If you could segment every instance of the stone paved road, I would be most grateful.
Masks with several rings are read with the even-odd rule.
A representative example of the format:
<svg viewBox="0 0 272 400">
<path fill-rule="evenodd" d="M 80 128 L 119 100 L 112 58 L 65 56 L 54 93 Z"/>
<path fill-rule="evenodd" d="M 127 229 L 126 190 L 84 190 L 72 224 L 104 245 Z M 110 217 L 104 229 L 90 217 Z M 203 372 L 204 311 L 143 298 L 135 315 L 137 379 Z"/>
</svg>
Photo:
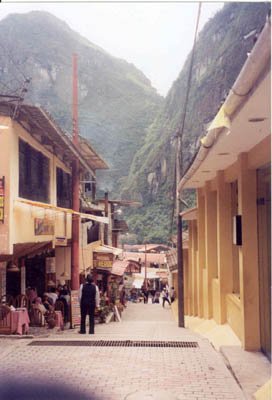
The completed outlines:
<svg viewBox="0 0 272 400">
<path fill-rule="evenodd" d="M 167 306 L 164 310 L 159 304 L 143 304 L 129 304 L 123 315 L 122 322 L 96 325 L 96 335 L 79 335 L 74 329 L 63 333 L 51 335 L 50 340 L 97 340 L 101 339 L 114 340 L 162 340 L 197 341 L 200 348 L 172 348 L 106 347 L 75 346 L 69 347 L 49 346 L 28 346 L 32 339 L 16 340 L 0 339 L 0 400 L 53 400 L 58 399 L 65 400 L 198 400 L 212 399 L 220 400 L 233 400 L 244 399 L 242 392 L 221 358 L 207 340 L 185 329 L 177 327 L 173 319 L 171 310 Z M 37 340 L 48 340 L 40 338 Z"/>
</svg>

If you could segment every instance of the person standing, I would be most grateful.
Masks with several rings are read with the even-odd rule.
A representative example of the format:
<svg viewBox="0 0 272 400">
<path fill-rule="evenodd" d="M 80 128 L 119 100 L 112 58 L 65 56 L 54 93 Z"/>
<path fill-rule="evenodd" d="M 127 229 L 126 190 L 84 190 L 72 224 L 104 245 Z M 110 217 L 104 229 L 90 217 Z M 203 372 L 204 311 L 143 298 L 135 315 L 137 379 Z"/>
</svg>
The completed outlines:
<svg viewBox="0 0 272 400">
<path fill-rule="evenodd" d="M 174 287 L 171 287 L 170 296 L 171 303 L 173 303 L 175 301 L 176 297 L 176 292 Z"/>
<path fill-rule="evenodd" d="M 81 314 L 81 322 L 79 334 L 86 334 L 86 316 L 89 315 L 89 334 L 94 334 L 94 321 L 95 307 L 99 307 L 100 299 L 99 291 L 98 287 L 94 284 L 94 280 L 90 274 L 88 274 L 86 279 L 86 283 L 82 284 L 79 290 L 79 298 Z"/>
<path fill-rule="evenodd" d="M 164 308 L 165 302 L 166 301 L 167 301 L 170 307 L 171 304 L 169 300 L 169 294 L 166 288 L 165 287 L 162 291 L 162 305 Z"/>
</svg>

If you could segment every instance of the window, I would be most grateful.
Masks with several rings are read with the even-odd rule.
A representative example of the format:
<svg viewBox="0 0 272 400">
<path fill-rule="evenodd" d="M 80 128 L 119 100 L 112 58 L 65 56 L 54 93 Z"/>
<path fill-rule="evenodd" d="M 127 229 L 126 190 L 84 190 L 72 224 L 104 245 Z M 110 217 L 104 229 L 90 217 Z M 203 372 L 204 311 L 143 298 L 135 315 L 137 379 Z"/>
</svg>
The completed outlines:
<svg viewBox="0 0 272 400">
<path fill-rule="evenodd" d="M 88 244 L 99 240 L 99 223 L 94 221 L 92 221 L 92 225 L 87 229 L 87 242 Z"/>
<path fill-rule="evenodd" d="M 49 201 L 49 159 L 40 152 L 32 147 L 27 143 L 20 139 L 19 140 L 19 196 L 26 199 L 48 203 Z"/>
<path fill-rule="evenodd" d="M 57 206 L 65 208 L 71 208 L 72 206 L 72 190 L 71 179 L 71 175 L 67 173 L 60 168 L 57 168 Z"/>
</svg>

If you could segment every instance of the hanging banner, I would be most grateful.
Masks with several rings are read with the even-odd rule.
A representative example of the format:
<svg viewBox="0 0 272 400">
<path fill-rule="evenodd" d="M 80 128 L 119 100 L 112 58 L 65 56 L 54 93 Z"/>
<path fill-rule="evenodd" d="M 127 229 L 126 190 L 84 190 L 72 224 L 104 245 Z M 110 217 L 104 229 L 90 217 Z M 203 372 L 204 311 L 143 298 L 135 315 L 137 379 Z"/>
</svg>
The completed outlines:
<svg viewBox="0 0 272 400">
<path fill-rule="evenodd" d="M 80 306 L 78 296 L 79 295 L 78 290 L 71 290 L 71 327 L 79 326 L 80 324 Z"/>
<path fill-rule="evenodd" d="M 34 229 L 35 235 L 54 235 L 54 221 L 53 219 L 45 218 L 34 218 Z"/>
<path fill-rule="evenodd" d="M 4 222 L 4 208 L 5 190 L 5 179 L 4 175 L 1 179 L 0 177 L 0 222 Z"/>
<path fill-rule="evenodd" d="M 0 297 L 5 296 L 6 294 L 6 262 L 0 262 Z"/>
<path fill-rule="evenodd" d="M 46 272 L 47 274 L 56 273 L 56 258 L 54 257 L 48 257 L 44 260 L 46 260 Z"/>
<path fill-rule="evenodd" d="M 21 268 L 21 294 L 26 294 L 26 268 L 27 267 L 23 266 Z"/>
</svg>

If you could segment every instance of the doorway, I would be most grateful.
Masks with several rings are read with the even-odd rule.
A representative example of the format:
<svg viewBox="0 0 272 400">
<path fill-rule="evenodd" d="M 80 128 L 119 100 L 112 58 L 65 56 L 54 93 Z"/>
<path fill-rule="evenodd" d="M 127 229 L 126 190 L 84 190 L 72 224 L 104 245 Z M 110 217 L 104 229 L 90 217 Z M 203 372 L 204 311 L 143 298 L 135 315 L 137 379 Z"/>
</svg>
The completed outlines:
<svg viewBox="0 0 272 400">
<path fill-rule="evenodd" d="M 258 227 L 258 240 L 259 274 L 259 292 L 260 314 L 260 327 L 261 349 L 271 361 L 271 268 L 270 270 L 271 262 L 271 171 L 270 166 L 257 170 L 257 205 Z"/>
<path fill-rule="evenodd" d="M 45 255 L 38 255 L 32 258 L 26 259 L 25 263 L 26 271 L 26 287 L 32 287 L 36 288 L 39 297 L 42 297 L 44 293 L 46 288 L 45 275 Z"/>
</svg>

